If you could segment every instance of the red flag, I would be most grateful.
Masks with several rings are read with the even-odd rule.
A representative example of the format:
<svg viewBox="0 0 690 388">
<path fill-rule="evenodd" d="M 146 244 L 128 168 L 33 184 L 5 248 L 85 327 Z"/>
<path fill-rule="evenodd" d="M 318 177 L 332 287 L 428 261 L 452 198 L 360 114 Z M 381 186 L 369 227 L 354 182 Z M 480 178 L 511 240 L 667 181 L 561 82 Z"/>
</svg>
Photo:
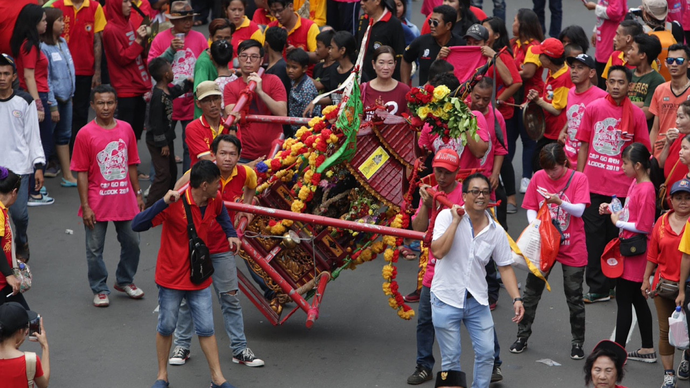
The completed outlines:
<svg viewBox="0 0 690 388">
<path fill-rule="evenodd" d="M 486 64 L 487 60 L 481 53 L 481 47 L 477 46 L 457 46 L 455 47 L 450 47 L 450 53 L 446 59 L 451 64 L 454 66 L 454 73 L 460 82 L 462 83 L 468 80 L 475 72 L 479 68 Z"/>
</svg>

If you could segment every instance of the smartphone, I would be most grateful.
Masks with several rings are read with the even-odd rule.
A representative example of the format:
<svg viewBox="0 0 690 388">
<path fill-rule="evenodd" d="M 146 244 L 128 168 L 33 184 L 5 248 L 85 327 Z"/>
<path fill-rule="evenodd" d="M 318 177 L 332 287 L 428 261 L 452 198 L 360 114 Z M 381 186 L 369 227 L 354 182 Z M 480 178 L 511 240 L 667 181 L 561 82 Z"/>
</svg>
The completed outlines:
<svg viewBox="0 0 690 388">
<path fill-rule="evenodd" d="M 38 338 L 34 335 L 36 334 L 40 334 L 41 333 L 40 328 L 40 323 L 41 317 L 39 314 L 37 317 L 29 322 L 29 339 L 34 341 Z"/>
</svg>

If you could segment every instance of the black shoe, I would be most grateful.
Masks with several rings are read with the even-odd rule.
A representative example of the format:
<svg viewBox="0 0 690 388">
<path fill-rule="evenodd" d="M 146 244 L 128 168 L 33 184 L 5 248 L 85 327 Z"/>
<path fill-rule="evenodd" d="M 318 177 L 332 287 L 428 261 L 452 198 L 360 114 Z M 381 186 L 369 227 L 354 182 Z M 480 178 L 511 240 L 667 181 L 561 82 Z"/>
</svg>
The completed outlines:
<svg viewBox="0 0 690 388">
<path fill-rule="evenodd" d="M 494 365 L 490 382 L 492 383 L 497 382 L 499 382 L 503 380 L 503 376 L 499 365 Z"/>
<path fill-rule="evenodd" d="M 571 359 L 577 360 L 581 360 L 584 359 L 584 352 L 581 344 L 573 344 L 571 350 Z"/>
<path fill-rule="evenodd" d="M 407 379 L 407 383 L 411 385 L 418 385 L 431 380 L 432 378 L 431 370 L 418 365 L 415 372 Z"/>
<path fill-rule="evenodd" d="M 523 352 L 526 350 L 527 346 L 527 340 L 524 338 L 520 338 L 518 337 L 516 341 L 510 346 L 509 351 L 512 353 L 518 354 Z"/>
</svg>

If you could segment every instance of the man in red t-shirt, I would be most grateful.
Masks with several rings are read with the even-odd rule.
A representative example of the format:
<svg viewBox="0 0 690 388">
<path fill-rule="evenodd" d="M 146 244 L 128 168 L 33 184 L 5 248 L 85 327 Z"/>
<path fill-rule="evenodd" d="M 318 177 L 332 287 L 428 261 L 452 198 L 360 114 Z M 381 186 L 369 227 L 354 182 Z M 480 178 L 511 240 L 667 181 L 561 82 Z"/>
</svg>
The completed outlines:
<svg viewBox="0 0 690 388">
<path fill-rule="evenodd" d="M 106 283 L 108 275 L 103 259 L 103 250 L 108 222 L 112 221 L 115 225 L 121 248 L 121 253 L 116 276 L 115 289 L 125 293 L 133 299 L 141 299 L 145 293 L 134 285 L 133 280 L 137 270 L 140 254 L 138 234 L 133 232 L 131 226 L 132 220 L 144 206 L 137 174 L 137 167 L 140 162 L 134 133 L 129 123 L 114 119 L 114 114 L 117 108 L 117 98 L 114 89 L 108 85 L 98 85 L 92 93 L 91 107 L 96 113 L 96 118 L 79 131 L 76 138 L 70 169 L 78 173 L 78 188 L 81 205 L 78 215 L 83 218 L 86 238 L 86 250 L 89 283 L 94 295 L 93 305 L 97 307 L 106 307 L 110 304 L 108 296 L 110 292 Z"/>
<path fill-rule="evenodd" d="M 242 73 L 242 77 L 226 85 L 223 96 L 226 105 L 225 110 L 226 115 L 230 115 L 241 94 L 246 88 L 248 83 L 252 81 L 256 82 L 256 88 L 252 99 L 243 108 L 250 114 L 287 116 L 287 97 L 284 85 L 278 76 L 266 74 L 260 77 L 257 73 L 261 65 L 261 60 L 264 55 L 262 44 L 255 40 L 250 39 L 242 42 L 238 47 L 238 58 Z M 249 123 L 239 125 L 239 136 L 243 145 L 243 152 L 240 158 L 240 163 L 248 163 L 256 159 L 268 157 L 272 144 L 283 132 L 282 125 L 267 123 Z"/>
<path fill-rule="evenodd" d="M 192 167 L 190 174 L 190 186 L 181 194 L 176 191 L 170 191 L 152 206 L 135 217 L 132 223 L 132 229 L 141 232 L 162 224 L 161 243 L 157 259 L 155 279 L 159 289 L 159 313 L 156 340 L 158 367 L 157 379 L 153 387 L 165 388 L 169 385 L 167 368 L 168 356 L 173 340 L 172 335 L 176 327 L 181 301 L 185 299 L 191 311 L 192 318 L 200 344 L 211 371 L 211 388 L 227 388 L 232 387 L 225 379 L 221 370 L 216 339 L 214 332 L 212 298 L 210 287 L 212 281 L 211 277 L 199 284 L 192 282 L 191 273 L 187 214 L 190 214 L 196 233 L 201 240 L 210 242 L 210 232 L 216 222 L 223 231 L 223 240 L 235 254 L 240 250 L 240 242 L 222 200 L 218 196 L 222 173 L 212 161 L 203 160 Z"/>
<path fill-rule="evenodd" d="M 538 142 L 533 154 L 533 160 L 532 167 L 534 171 L 539 170 L 539 154 L 542 148 L 548 144 L 556 142 L 563 129 L 567 124 L 567 116 L 563 112 L 567 105 L 568 92 L 573 85 L 568 67 L 565 63 L 564 47 L 560 39 L 550 38 L 533 48 L 533 53 L 538 54 L 541 63 L 548 71 L 548 77 L 543 91 L 540 96 L 536 90 L 531 90 L 526 97 L 543 109 L 545 117 L 545 132 L 543 136 Z"/>
<path fill-rule="evenodd" d="M 217 136 L 221 134 L 227 134 L 228 130 L 224 126 L 221 117 L 221 109 L 222 93 L 219 86 L 213 81 L 204 81 L 198 85 L 195 93 L 196 97 L 196 104 L 202 111 L 202 116 L 187 125 L 185 141 L 189 150 L 190 156 L 191 166 L 195 165 L 199 160 L 213 160 L 210 150 L 210 145 Z"/>
</svg>

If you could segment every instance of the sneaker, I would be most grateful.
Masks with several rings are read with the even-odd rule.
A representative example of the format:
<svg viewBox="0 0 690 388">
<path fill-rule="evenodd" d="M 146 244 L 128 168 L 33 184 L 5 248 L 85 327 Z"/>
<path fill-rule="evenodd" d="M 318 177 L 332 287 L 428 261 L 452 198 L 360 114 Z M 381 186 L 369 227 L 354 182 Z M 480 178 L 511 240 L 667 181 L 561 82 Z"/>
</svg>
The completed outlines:
<svg viewBox="0 0 690 388">
<path fill-rule="evenodd" d="M 494 365 L 490 382 L 493 383 L 502 381 L 503 379 L 502 370 L 501 372 L 500 366 L 496 365 Z"/>
<path fill-rule="evenodd" d="M 628 352 L 628 360 L 638 361 L 646 363 L 656 363 L 657 361 L 657 357 L 656 352 L 651 353 L 647 354 L 643 354 L 639 353 L 639 349 L 637 350 L 632 352 Z"/>
<path fill-rule="evenodd" d="M 172 355 L 169 359 L 169 365 L 184 365 L 190 357 L 190 350 L 179 346 L 176 346 L 173 351 Z"/>
<path fill-rule="evenodd" d="M 605 294 L 591 293 L 591 292 L 583 295 L 583 299 L 584 303 L 588 303 L 588 304 L 600 302 L 605 302 L 610 300 L 611 298 L 609 294 Z"/>
<path fill-rule="evenodd" d="M 523 352 L 525 351 L 527 347 L 527 343 L 525 338 L 522 338 L 518 337 L 516 341 L 510 346 L 509 351 L 512 353 L 518 354 Z"/>
<path fill-rule="evenodd" d="M 40 190 L 39 191 L 40 194 L 45 196 L 49 194 L 48 193 L 46 186 L 42 186 Z"/>
<path fill-rule="evenodd" d="M 661 388 L 676 388 L 677 384 L 676 383 L 676 377 L 674 374 L 670 373 L 666 373 L 665 375 L 664 373 L 664 379 Z"/>
<path fill-rule="evenodd" d="M 44 177 L 50 178 L 54 178 L 58 176 L 57 175 L 61 173 L 61 169 L 57 164 L 53 163 L 49 163 L 49 165 L 46 169 L 44 173 Z"/>
<path fill-rule="evenodd" d="M 43 195 L 39 198 L 35 198 L 31 196 L 30 195 L 27 204 L 27 206 L 32 207 L 41 206 L 52 205 L 55 201 L 53 198 L 46 195 Z"/>
<path fill-rule="evenodd" d="M 524 194 L 526 192 L 530 182 L 530 179 L 528 178 L 523 177 L 521 180 L 520 188 L 519 192 Z"/>
<path fill-rule="evenodd" d="M 433 377 L 430 370 L 418 364 L 415 371 L 407 380 L 408 385 L 418 385 L 428 381 L 432 380 Z"/>
<path fill-rule="evenodd" d="M 584 352 L 582 348 L 582 344 L 573 344 L 571 350 L 571 359 L 577 360 L 581 360 L 584 359 Z"/>
<path fill-rule="evenodd" d="M 687 350 L 683 352 L 682 359 L 678 366 L 676 374 L 677 374 L 677 378 L 681 380 L 688 380 L 690 377 L 690 362 L 688 352 Z"/>
<path fill-rule="evenodd" d="M 489 301 L 489 303 L 490 311 L 494 311 L 497 307 L 497 301 L 490 298 Z"/>
<path fill-rule="evenodd" d="M 109 299 L 108 295 L 103 293 L 100 293 L 95 295 L 93 301 L 93 305 L 96 307 L 108 307 L 109 305 Z"/>
<path fill-rule="evenodd" d="M 517 212 L 517 206 L 513 204 L 508 203 L 507 205 L 506 212 L 508 214 L 516 214 Z"/>
<path fill-rule="evenodd" d="M 220 385 L 214 384 L 216 383 L 211 382 L 210 388 L 236 388 L 228 382 L 226 381 Z"/>
<path fill-rule="evenodd" d="M 243 364 L 250 367 L 260 367 L 265 365 L 264 361 L 255 357 L 254 353 L 249 348 L 245 348 L 243 351 L 236 355 L 234 355 L 232 359 L 233 363 Z"/>
<path fill-rule="evenodd" d="M 411 293 L 407 295 L 403 296 L 403 300 L 408 303 L 418 303 L 420 299 L 420 294 L 418 290 L 416 290 Z"/>
<path fill-rule="evenodd" d="M 144 294 L 144 292 L 140 289 L 133 283 L 123 286 L 116 284 L 114 285 L 114 289 L 121 292 L 125 292 L 130 298 L 135 299 L 139 299 L 143 298 Z"/>
</svg>

